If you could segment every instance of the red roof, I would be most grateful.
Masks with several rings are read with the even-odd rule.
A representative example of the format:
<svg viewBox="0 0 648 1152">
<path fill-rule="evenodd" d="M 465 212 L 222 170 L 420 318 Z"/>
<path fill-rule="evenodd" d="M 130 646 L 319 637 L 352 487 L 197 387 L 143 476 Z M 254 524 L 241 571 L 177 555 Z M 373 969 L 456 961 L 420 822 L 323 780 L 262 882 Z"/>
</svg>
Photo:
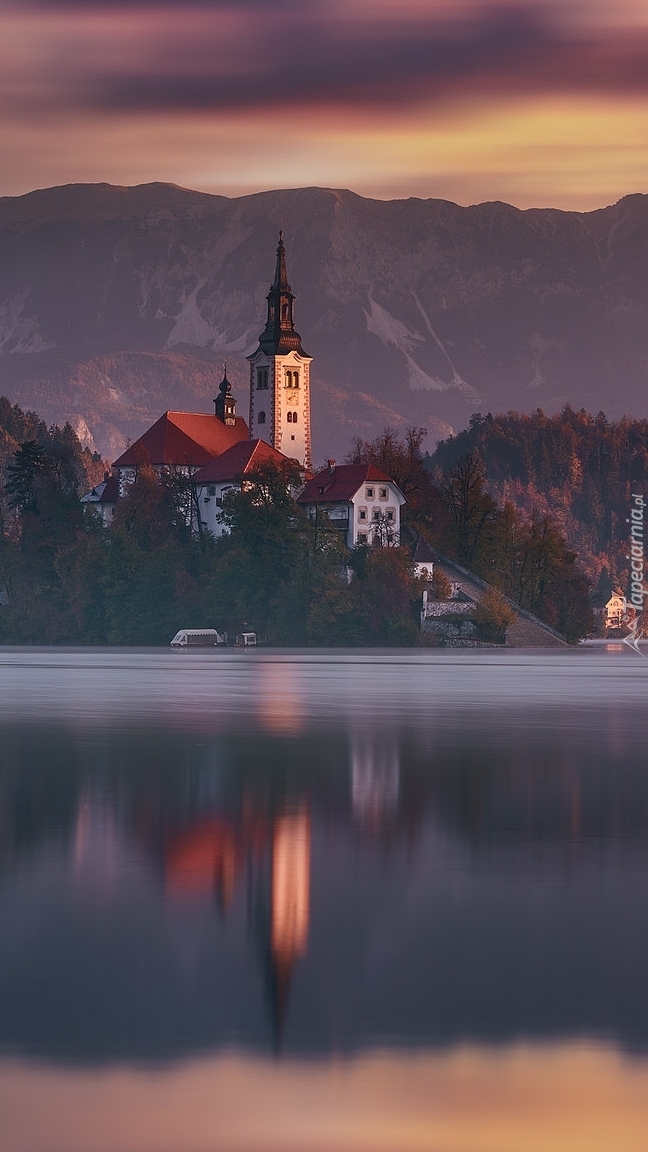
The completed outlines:
<svg viewBox="0 0 648 1152">
<path fill-rule="evenodd" d="M 119 497 L 119 485 L 116 476 L 110 476 L 105 480 L 98 484 L 88 493 L 81 498 L 81 502 L 86 503 L 117 504 Z"/>
<path fill-rule="evenodd" d="M 315 475 L 307 484 L 298 498 L 298 503 L 322 503 L 351 500 L 365 482 L 388 483 L 396 486 L 389 476 L 375 465 L 336 465 L 331 468 L 327 467 Z"/>
<path fill-rule="evenodd" d="M 167 411 L 115 461 L 114 467 L 132 467 L 145 462 L 154 465 L 202 466 L 223 453 L 238 441 L 247 440 L 249 434 L 247 425 L 244 419 L 237 417 L 234 425 L 225 425 L 216 415 Z"/>
<path fill-rule="evenodd" d="M 248 473 L 261 464 L 271 463 L 277 466 L 296 463 L 262 440 L 241 440 L 201 469 L 194 478 L 195 484 L 229 481 Z"/>
<path fill-rule="evenodd" d="M 117 503 L 119 496 L 119 483 L 117 477 L 111 475 L 103 484 L 96 487 L 97 495 L 98 493 L 100 503 Z"/>
</svg>

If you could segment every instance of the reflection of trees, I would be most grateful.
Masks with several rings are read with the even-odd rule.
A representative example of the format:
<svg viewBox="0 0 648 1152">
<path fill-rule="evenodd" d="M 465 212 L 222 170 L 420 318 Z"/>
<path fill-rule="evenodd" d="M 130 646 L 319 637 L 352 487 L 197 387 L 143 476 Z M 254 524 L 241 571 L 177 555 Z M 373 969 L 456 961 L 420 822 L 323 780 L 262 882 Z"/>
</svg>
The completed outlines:
<svg viewBox="0 0 648 1152">
<path fill-rule="evenodd" d="M 35 850 L 44 841 L 69 842 L 73 832 L 79 783 L 79 746 L 72 733 L 60 732 L 54 740 L 49 730 L 3 727 L 1 738 L 0 773 L 0 866 L 6 868 L 14 860 Z"/>
</svg>

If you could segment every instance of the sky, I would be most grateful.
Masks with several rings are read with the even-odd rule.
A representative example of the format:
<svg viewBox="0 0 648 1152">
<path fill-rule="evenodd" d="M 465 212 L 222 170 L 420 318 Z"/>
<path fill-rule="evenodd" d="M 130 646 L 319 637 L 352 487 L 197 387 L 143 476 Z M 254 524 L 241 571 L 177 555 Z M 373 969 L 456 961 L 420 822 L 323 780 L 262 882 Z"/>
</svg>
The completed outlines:
<svg viewBox="0 0 648 1152">
<path fill-rule="evenodd" d="M 158 180 L 230 196 L 276 188 L 314 186 L 347 188 L 374 198 L 441 197 L 463 204 L 499 199 L 524 207 L 547 206 L 585 210 L 611 203 L 628 193 L 648 192 L 648 2 L 641 0 L 405 0 L 66 0 L 0 0 L 0 195 L 17 195 L 38 187 L 85 181 L 133 185 Z"/>
</svg>

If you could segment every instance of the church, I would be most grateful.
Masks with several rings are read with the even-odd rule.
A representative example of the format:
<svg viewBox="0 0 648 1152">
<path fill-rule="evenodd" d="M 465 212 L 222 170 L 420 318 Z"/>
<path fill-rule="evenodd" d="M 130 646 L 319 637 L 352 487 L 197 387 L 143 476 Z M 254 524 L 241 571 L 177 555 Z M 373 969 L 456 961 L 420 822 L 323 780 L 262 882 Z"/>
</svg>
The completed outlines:
<svg viewBox="0 0 648 1152">
<path fill-rule="evenodd" d="M 312 357 L 305 351 L 294 321 L 294 295 L 288 280 L 283 232 L 279 232 L 274 279 L 267 295 L 267 318 L 256 349 L 249 357 L 249 423 L 236 414 L 236 403 L 226 369 L 214 403 L 214 414 L 167 411 L 120 455 L 103 481 L 82 498 L 83 507 L 92 507 L 100 514 L 105 525 L 111 522 L 116 507 L 143 464 L 151 467 L 159 474 L 171 472 L 191 479 L 195 494 L 191 515 L 196 525 L 218 537 L 223 531 L 219 512 L 226 492 L 244 483 L 246 475 L 261 465 L 298 463 L 305 485 L 298 499 L 311 517 L 321 510 L 343 531 L 349 548 L 361 543 L 399 543 L 400 509 L 405 500 L 392 479 L 375 467 L 369 470 L 328 461 L 327 467 L 313 476 L 312 467 L 310 388 Z"/>
</svg>

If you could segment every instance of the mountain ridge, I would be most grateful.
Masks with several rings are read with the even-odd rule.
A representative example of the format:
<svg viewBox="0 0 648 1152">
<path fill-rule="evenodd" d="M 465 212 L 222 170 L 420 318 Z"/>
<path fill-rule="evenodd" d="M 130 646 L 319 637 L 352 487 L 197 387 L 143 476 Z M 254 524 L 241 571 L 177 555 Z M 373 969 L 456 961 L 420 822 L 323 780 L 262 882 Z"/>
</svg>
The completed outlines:
<svg viewBox="0 0 648 1152">
<path fill-rule="evenodd" d="M 354 436 L 372 437 L 384 425 L 422 424 L 430 429 L 430 443 L 467 424 L 472 411 L 559 410 L 566 403 L 615 416 L 645 414 L 648 359 L 648 196 L 634 192 L 610 206 L 585 213 L 548 208 L 519 209 L 498 200 L 468 207 L 437 199 L 372 200 L 346 189 L 283 189 L 230 198 L 159 183 L 123 187 L 107 184 L 65 185 L 0 199 L 0 388 L 12 401 L 37 408 L 50 421 L 72 420 L 99 449 L 112 456 L 167 407 L 209 410 L 225 358 L 241 415 L 247 415 L 247 355 L 254 348 L 263 323 L 279 227 L 286 235 L 289 277 L 297 297 L 296 321 L 313 362 L 313 412 L 315 459 L 346 453 Z"/>
</svg>

